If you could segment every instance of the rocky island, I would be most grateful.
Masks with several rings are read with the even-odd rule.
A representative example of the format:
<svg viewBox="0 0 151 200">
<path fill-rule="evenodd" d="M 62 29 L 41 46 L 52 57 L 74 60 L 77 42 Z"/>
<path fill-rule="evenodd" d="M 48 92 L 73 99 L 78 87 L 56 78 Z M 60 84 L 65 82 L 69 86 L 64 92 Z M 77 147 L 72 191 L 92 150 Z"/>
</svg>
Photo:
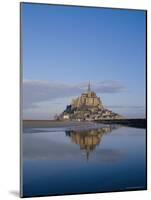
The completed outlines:
<svg viewBox="0 0 151 200">
<path fill-rule="evenodd" d="M 112 111 L 107 109 L 103 104 L 101 100 L 91 88 L 90 84 L 89 82 L 87 91 L 81 94 L 81 96 L 77 97 L 78 98 L 72 100 L 71 104 L 66 106 L 65 110 L 59 115 L 56 115 L 54 120 L 23 120 L 23 125 L 25 128 L 34 127 L 48 127 L 52 128 L 57 127 L 81 127 L 84 125 L 89 126 L 89 122 L 96 122 L 100 124 L 115 125 L 119 125 L 137 128 L 146 128 L 147 124 L 146 119 L 144 118 L 126 118 Z"/>
<path fill-rule="evenodd" d="M 95 92 L 91 90 L 90 82 L 89 82 L 87 91 L 81 94 L 81 96 L 76 98 L 77 99 L 73 99 L 70 105 L 67 105 L 66 109 L 58 116 L 57 117 L 58 120 L 69 120 L 86 121 L 102 120 L 107 119 L 120 119 L 124 118 L 120 115 L 109 110 L 105 108 L 100 98 L 100 97 L 97 96 Z"/>
</svg>

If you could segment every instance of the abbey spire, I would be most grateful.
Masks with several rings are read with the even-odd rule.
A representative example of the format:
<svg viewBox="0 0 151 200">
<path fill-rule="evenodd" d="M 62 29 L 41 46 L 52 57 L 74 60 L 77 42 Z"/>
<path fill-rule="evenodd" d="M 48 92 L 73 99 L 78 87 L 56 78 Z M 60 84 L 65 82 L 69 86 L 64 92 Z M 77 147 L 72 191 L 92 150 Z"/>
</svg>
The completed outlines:
<svg viewBox="0 0 151 200">
<path fill-rule="evenodd" d="M 88 92 L 90 92 L 91 91 L 90 82 L 89 80 L 88 87 Z"/>
</svg>

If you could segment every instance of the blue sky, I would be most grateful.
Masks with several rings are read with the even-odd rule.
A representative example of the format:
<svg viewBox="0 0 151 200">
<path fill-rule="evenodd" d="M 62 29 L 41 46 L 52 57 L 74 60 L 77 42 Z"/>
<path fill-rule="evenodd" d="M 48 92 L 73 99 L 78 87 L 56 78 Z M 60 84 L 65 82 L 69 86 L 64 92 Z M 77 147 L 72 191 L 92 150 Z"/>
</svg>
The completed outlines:
<svg viewBox="0 0 151 200">
<path fill-rule="evenodd" d="M 23 100 L 24 108 L 24 118 L 35 119 L 45 119 L 52 118 L 54 114 L 62 112 L 66 105 L 69 104 L 72 98 L 77 96 L 86 89 L 87 84 L 90 79 L 92 87 L 101 98 L 106 107 L 127 117 L 144 117 L 145 113 L 145 51 L 146 19 L 144 11 L 121 10 L 113 9 L 89 8 L 32 4 L 23 3 L 22 7 L 22 44 L 23 62 L 24 96 Z"/>
</svg>

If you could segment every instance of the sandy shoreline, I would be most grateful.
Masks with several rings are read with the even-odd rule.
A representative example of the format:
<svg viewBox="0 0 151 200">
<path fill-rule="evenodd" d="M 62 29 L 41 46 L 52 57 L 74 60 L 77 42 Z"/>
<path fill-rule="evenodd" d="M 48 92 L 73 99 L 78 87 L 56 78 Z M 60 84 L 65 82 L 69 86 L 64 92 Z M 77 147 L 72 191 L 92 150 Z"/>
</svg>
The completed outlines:
<svg viewBox="0 0 151 200">
<path fill-rule="evenodd" d="M 47 120 L 23 120 L 23 127 L 28 128 L 33 128 L 31 127 L 40 128 L 45 128 L 43 127 L 48 128 L 63 127 L 71 126 L 75 126 L 86 125 L 94 124 L 93 122 L 89 122 L 87 121 L 83 122 L 75 121 L 63 121 Z"/>
<path fill-rule="evenodd" d="M 146 119 L 122 119 L 120 120 L 105 120 L 92 122 L 86 121 L 80 121 L 82 122 L 76 121 L 64 121 L 46 120 L 23 120 L 23 127 L 26 128 L 53 128 L 58 127 L 77 126 L 81 126 L 86 125 L 84 126 L 90 125 L 95 123 L 102 124 L 117 124 L 125 126 L 133 127 L 138 128 L 146 128 Z"/>
</svg>

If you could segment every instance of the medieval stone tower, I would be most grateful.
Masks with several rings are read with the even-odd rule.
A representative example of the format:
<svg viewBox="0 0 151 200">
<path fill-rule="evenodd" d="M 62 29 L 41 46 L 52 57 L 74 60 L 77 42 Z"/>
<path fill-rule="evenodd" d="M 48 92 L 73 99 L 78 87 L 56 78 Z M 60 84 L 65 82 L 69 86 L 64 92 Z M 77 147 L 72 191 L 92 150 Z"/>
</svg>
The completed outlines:
<svg viewBox="0 0 151 200">
<path fill-rule="evenodd" d="M 103 109 L 103 105 L 102 102 L 99 97 L 98 98 L 95 92 L 91 90 L 90 81 L 88 84 L 88 88 L 86 92 L 82 93 L 80 97 L 77 98 L 72 100 L 72 105 L 73 109 L 75 107 L 79 108 L 82 107 L 97 107 L 101 109 L 102 107 Z"/>
</svg>

